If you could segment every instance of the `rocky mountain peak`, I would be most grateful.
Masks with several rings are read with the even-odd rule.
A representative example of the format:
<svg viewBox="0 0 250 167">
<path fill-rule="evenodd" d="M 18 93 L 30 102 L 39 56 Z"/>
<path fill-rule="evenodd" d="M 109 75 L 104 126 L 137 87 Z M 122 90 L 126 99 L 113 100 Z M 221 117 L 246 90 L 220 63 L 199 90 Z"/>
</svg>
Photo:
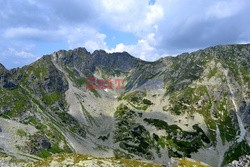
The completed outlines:
<svg viewBox="0 0 250 167">
<path fill-rule="evenodd" d="M 73 52 L 86 54 L 90 54 L 90 51 L 89 53 L 85 47 L 79 47 L 77 48 L 72 50 Z"/>
<path fill-rule="evenodd" d="M 126 52 L 120 52 L 108 53 L 104 50 L 97 50 L 93 52 L 92 57 L 95 59 L 106 59 L 110 60 L 113 59 L 115 61 L 120 61 L 133 59 L 135 60 L 137 60 L 135 59 L 140 60 L 140 59 L 134 57 L 128 53 Z"/>
<path fill-rule="evenodd" d="M 129 53 L 125 52 L 107 53 L 106 51 L 102 50 L 96 50 L 98 51 L 94 51 L 92 55 L 93 60 L 93 64 L 96 66 L 101 66 L 103 67 L 115 69 L 123 71 L 128 71 L 135 67 L 139 64 L 144 64 L 145 62 L 141 60 L 130 55 Z"/>
<path fill-rule="evenodd" d="M 89 52 L 84 48 L 80 47 L 73 50 L 61 50 L 57 52 L 54 52 L 51 56 L 53 61 L 57 63 L 62 66 L 66 66 L 72 68 L 74 67 L 80 71 L 82 71 L 82 69 L 88 69 L 93 72 L 97 67 L 104 68 L 109 68 L 115 70 L 123 71 L 126 72 L 130 70 L 138 65 L 138 63 L 144 64 L 145 62 L 139 59 L 132 56 L 128 53 L 126 52 L 108 53 L 104 50 L 95 50 L 92 54 Z"/>
<path fill-rule="evenodd" d="M 11 78 L 9 71 L 1 64 L 0 65 L 0 88 L 2 87 L 6 89 L 13 89 L 17 87 L 17 86 L 13 81 Z"/>
<path fill-rule="evenodd" d="M 105 55 L 108 53 L 104 50 L 95 50 L 92 54 L 92 56 Z"/>
<path fill-rule="evenodd" d="M 0 62 L 0 72 L 4 71 L 8 71 L 7 70 L 4 66 L 4 64 L 3 66 Z"/>
</svg>

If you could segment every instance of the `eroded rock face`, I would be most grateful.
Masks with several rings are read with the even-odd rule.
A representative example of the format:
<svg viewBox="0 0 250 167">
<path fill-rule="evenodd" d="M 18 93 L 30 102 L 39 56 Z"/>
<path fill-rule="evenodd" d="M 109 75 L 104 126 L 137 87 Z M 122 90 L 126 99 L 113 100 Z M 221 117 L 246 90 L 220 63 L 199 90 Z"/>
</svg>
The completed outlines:
<svg viewBox="0 0 250 167">
<path fill-rule="evenodd" d="M 250 103 L 248 103 L 244 101 L 243 100 L 240 104 L 240 112 L 243 122 L 249 126 L 250 126 Z"/>
<path fill-rule="evenodd" d="M 44 136 L 39 134 L 37 134 L 31 137 L 31 139 L 30 144 L 29 142 L 30 146 L 29 147 L 31 148 L 29 152 L 32 154 L 39 153 L 43 150 L 45 149 L 46 150 L 50 148 L 51 148 L 51 144 L 47 137 Z"/>
<path fill-rule="evenodd" d="M 0 86 L 1 86 L 5 89 L 11 90 L 9 89 L 14 89 L 17 87 L 17 83 L 16 85 L 12 79 L 11 80 L 11 75 L 7 69 L 1 64 L 0 65 Z"/>
<path fill-rule="evenodd" d="M 41 145 L 43 149 L 47 149 L 51 148 L 51 144 L 48 140 L 44 139 L 43 139 L 41 143 Z"/>
<path fill-rule="evenodd" d="M 3 88 L 7 89 L 11 90 L 9 89 L 13 89 L 17 88 L 17 85 L 10 81 L 6 78 L 2 80 L 3 84 Z"/>
</svg>

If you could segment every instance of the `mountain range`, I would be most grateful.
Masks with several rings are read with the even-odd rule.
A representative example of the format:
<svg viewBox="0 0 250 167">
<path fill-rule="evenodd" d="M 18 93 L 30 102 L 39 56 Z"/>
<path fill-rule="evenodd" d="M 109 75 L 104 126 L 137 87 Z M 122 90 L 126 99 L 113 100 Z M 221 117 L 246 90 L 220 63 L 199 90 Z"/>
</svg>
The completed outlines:
<svg viewBox="0 0 250 167">
<path fill-rule="evenodd" d="M 103 50 L 98 50 L 91 53 L 84 48 L 78 48 L 71 50 L 61 50 L 44 56 L 32 64 L 8 70 L 0 63 L 0 167 L 2 158 L 11 157 L 13 163 L 20 164 L 34 161 L 38 163 L 44 159 L 59 156 L 85 156 L 102 158 L 107 161 L 123 159 L 140 160 L 135 162 L 144 161 L 161 165 L 169 165 L 173 158 L 179 159 L 188 158 L 213 166 L 225 166 L 243 156 L 250 155 L 250 44 L 243 44 L 239 45 L 221 45 L 199 50 L 191 53 L 184 53 L 174 57 L 166 57 L 150 63 L 134 57 L 127 52 L 117 53 L 108 53 Z M 89 89 L 88 86 L 93 78 L 104 83 L 103 88 Z M 113 81 L 114 88 L 107 87 L 106 81 Z M 116 80 L 122 81 L 122 88 L 118 89 Z"/>
</svg>

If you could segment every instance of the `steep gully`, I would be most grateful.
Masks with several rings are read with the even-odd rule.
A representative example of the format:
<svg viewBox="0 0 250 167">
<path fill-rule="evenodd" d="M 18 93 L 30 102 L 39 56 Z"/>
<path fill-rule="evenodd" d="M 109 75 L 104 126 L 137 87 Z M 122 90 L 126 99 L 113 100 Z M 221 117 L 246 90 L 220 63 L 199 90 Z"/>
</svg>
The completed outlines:
<svg viewBox="0 0 250 167">
<path fill-rule="evenodd" d="M 240 129 L 240 135 L 238 137 L 237 142 L 239 143 L 243 141 L 246 135 L 246 130 L 244 126 L 243 122 L 240 116 L 239 115 L 238 106 L 236 104 L 235 100 L 235 96 L 231 85 L 230 82 L 228 75 L 228 70 L 224 70 L 224 72 L 226 79 L 228 87 L 232 96 L 232 99 L 231 99 L 234 106 L 236 113 L 235 111 L 237 118 Z"/>
</svg>

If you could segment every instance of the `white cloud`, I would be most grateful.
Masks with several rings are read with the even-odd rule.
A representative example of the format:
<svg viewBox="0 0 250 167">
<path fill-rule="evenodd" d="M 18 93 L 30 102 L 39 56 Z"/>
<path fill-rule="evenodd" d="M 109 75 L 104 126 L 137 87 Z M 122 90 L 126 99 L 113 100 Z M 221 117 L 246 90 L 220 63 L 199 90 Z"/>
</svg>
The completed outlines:
<svg viewBox="0 0 250 167">
<path fill-rule="evenodd" d="M 33 58 L 38 57 L 36 56 L 31 53 L 23 51 L 18 51 L 13 48 L 8 48 L 9 53 L 13 56 L 23 58 Z"/>
<path fill-rule="evenodd" d="M 164 10 L 162 6 L 158 5 L 151 5 L 146 7 L 147 9 L 147 11 L 145 21 L 145 25 L 154 25 L 158 21 L 162 19 L 163 19 L 164 15 Z"/>
<path fill-rule="evenodd" d="M 37 28 L 33 28 L 27 27 L 26 28 L 22 27 L 19 27 L 15 28 L 11 28 L 6 30 L 3 35 L 4 38 L 13 39 L 28 39 L 44 41 L 54 41 L 60 39 L 60 36 L 64 34 L 61 33 L 63 33 L 60 29 L 58 30 L 45 30 Z"/>
<path fill-rule="evenodd" d="M 134 45 L 125 45 L 122 43 L 121 43 L 115 46 L 117 47 L 110 49 L 112 50 L 106 49 L 107 52 L 121 52 L 126 51 L 134 56 L 139 58 L 143 60 L 150 61 L 154 61 L 162 57 L 168 56 L 167 54 L 162 52 L 155 47 L 156 44 L 157 46 L 157 42 L 155 39 L 155 34 L 153 33 L 149 34 L 148 34 L 145 39 L 141 39 Z"/>
<path fill-rule="evenodd" d="M 41 57 L 39 54 L 39 56 L 32 53 L 35 48 L 31 45 L 26 45 L 23 47 L 19 48 L 20 46 L 15 45 L 15 48 L 12 48 L 10 47 L 6 49 L 2 49 L 0 46 L 0 62 L 2 63 L 9 69 L 13 68 L 17 66 L 22 66 L 26 64 L 28 64 L 35 61 L 36 60 Z"/>
<path fill-rule="evenodd" d="M 93 51 L 97 49 L 103 48 L 103 49 L 107 47 L 105 41 L 106 35 L 98 32 L 97 30 L 91 27 L 89 27 L 85 25 L 82 25 L 77 27 L 61 26 L 60 28 L 53 30 L 45 30 L 34 28 L 25 28 L 21 27 L 15 28 L 11 28 L 7 30 L 3 33 L 3 37 L 7 39 L 26 39 L 35 41 L 37 40 L 41 41 L 50 42 L 61 41 L 66 40 L 70 49 L 72 49 L 78 47 L 85 47 L 91 51 Z"/>
<path fill-rule="evenodd" d="M 103 49 L 107 48 L 105 41 L 106 35 L 98 32 L 98 31 L 92 28 L 83 26 L 82 27 L 74 28 L 69 28 L 64 30 L 64 34 L 66 38 L 70 48 L 72 49 L 78 47 L 86 47 L 89 51 L 93 52 L 93 51 L 101 48 Z"/>
<path fill-rule="evenodd" d="M 148 5 L 148 0 L 142 0 L 138 1 L 130 0 L 123 1 L 117 0 L 105 0 L 101 1 L 100 11 L 102 10 L 101 16 L 103 20 L 107 21 L 110 26 L 118 30 L 126 31 L 127 32 L 131 32 L 139 36 L 143 36 L 143 34 L 147 33 L 153 30 L 155 25 L 164 17 L 164 11 L 163 6 L 157 4 L 153 5 Z"/>
</svg>

